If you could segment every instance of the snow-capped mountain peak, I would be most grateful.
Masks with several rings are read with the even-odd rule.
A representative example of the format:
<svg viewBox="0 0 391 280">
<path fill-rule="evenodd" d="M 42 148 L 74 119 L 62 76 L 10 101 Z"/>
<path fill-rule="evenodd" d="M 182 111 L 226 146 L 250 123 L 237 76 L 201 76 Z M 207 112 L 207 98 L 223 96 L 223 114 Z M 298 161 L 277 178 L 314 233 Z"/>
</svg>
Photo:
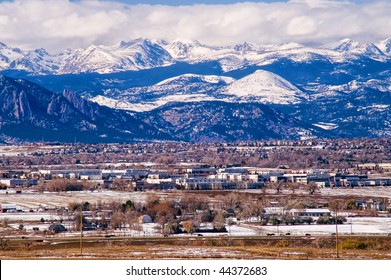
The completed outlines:
<svg viewBox="0 0 391 280">
<path fill-rule="evenodd" d="M 379 43 L 378 43 L 377 47 L 384 53 L 389 54 L 391 54 L 391 38 L 389 38 L 384 40 Z"/>
<path fill-rule="evenodd" d="M 92 45 L 84 50 L 82 49 L 75 51 L 65 65 L 61 70 L 62 73 L 73 73 L 88 72 L 109 73 L 130 70 L 149 69 L 149 68 L 165 66 L 172 64 L 173 60 L 169 53 L 160 46 L 147 39 L 140 38 L 135 40 L 127 42 L 122 41 L 112 46 L 98 46 Z"/>
<path fill-rule="evenodd" d="M 349 52 L 355 54 L 363 54 L 372 57 L 379 57 L 384 56 L 383 52 L 375 45 L 373 43 L 367 44 L 359 42 L 355 40 L 349 39 L 343 39 L 337 43 L 333 49 L 336 51 L 341 52 Z"/>
<path fill-rule="evenodd" d="M 7 69 L 12 61 L 20 58 L 24 55 L 23 51 L 18 48 L 11 48 L 9 47 L 5 44 L 1 42 L 0 43 L 0 70 Z"/>
<path fill-rule="evenodd" d="M 235 51 L 242 52 L 256 51 L 260 51 L 260 47 L 257 45 L 253 43 L 249 42 L 246 42 L 242 44 L 238 44 L 233 47 Z"/>
<path fill-rule="evenodd" d="M 127 41 L 121 41 L 111 47 L 108 47 L 108 49 L 137 49 L 150 47 L 155 45 L 155 48 L 157 45 L 147 38 L 138 38 L 133 40 Z"/>
<path fill-rule="evenodd" d="M 111 46 L 99 45 L 92 45 L 86 48 L 74 50 L 67 50 L 58 54 L 51 54 L 43 49 L 27 51 L 9 47 L 3 43 L 0 43 L 0 70 L 12 69 L 23 70 L 35 74 L 74 74 L 86 72 L 111 73 L 123 71 L 147 69 L 171 65 L 177 62 L 184 62 L 193 64 L 212 61 L 219 63 L 224 72 L 240 69 L 249 65 L 269 65 L 274 63 L 276 59 L 285 58 L 299 62 L 307 61 L 321 57 L 325 60 L 330 60 L 338 62 L 343 62 L 360 59 L 366 57 L 380 61 L 389 60 L 391 55 L 391 38 L 376 44 L 365 44 L 348 38 L 322 48 L 314 48 L 295 43 L 290 43 L 278 45 L 263 45 L 247 42 L 233 46 L 211 46 L 205 45 L 195 40 L 175 40 L 171 42 L 155 39 L 139 38 L 131 41 L 121 41 Z"/>
<path fill-rule="evenodd" d="M 351 51 L 355 51 L 359 49 L 365 48 L 365 45 L 355 40 L 349 39 L 350 38 L 346 38 L 344 39 L 343 39 L 334 44 L 335 46 L 332 48 L 336 51 L 343 52 Z M 329 45 L 332 46 L 332 45 L 333 44 Z"/>
<path fill-rule="evenodd" d="M 305 99 L 306 99 L 306 95 L 288 81 L 273 73 L 262 70 L 257 70 L 256 72 L 234 82 L 225 88 L 224 93 L 230 95 L 234 95 L 244 100 L 256 102 L 276 104 L 292 104 L 299 103 Z"/>
<path fill-rule="evenodd" d="M 221 83 L 228 84 L 232 83 L 235 79 L 229 77 L 212 75 L 208 75 L 188 74 L 184 74 L 179 76 L 178 76 L 164 80 L 156 84 L 156 86 L 162 86 L 171 84 L 175 84 L 182 83 L 182 87 L 186 86 L 186 82 L 188 84 L 196 82 L 202 82 L 210 84 L 216 84 Z"/>
<path fill-rule="evenodd" d="M 32 72 L 36 74 L 49 74 L 57 72 L 59 68 L 63 66 L 64 62 L 64 55 L 50 55 L 45 49 L 42 48 L 26 52 L 24 55 L 14 60 L 10 64 L 11 68 L 24 70 L 28 72 Z"/>
<path fill-rule="evenodd" d="M 165 46 L 165 48 L 170 54 L 173 58 L 181 60 L 182 59 L 189 59 L 196 58 L 205 54 L 209 54 L 212 50 L 210 47 L 203 45 L 197 41 L 195 40 L 175 40 Z"/>
</svg>

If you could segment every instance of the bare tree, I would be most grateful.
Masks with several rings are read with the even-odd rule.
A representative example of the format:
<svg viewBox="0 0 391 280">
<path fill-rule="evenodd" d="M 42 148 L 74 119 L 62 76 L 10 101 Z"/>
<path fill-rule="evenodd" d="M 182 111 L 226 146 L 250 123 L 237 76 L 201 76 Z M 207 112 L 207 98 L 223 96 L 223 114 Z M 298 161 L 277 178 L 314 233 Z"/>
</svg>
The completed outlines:
<svg viewBox="0 0 391 280">
<path fill-rule="evenodd" d="M 7 250 L 10 246 L 10 239 L 4 238 L 5 237 L 0 237 L 0 247 L 2 251 L 3 251 Z"/>
<path fill-rule="evenodd" d="M 295 182 L 289 182 L 287 185 L 287 189 L 291 190 L 292 194 L 295 194 L 296 190 L 298 190 L 300 188 L 300 184 Z"/>
<path fill-rule="evenodd" d="M 316 193 L 316 190 L 317 192 L 319 188 L 318 187 L 316 183 L 312 181 L 308 183 L 307 184 L 305 187 L 309 194 L 312 195 Z"/>
<path fill-rule="evenodd" d="M 224 228 L 225 226 L 225 220 L 224 213 L 222 211 L 218 211 L 213 220 L 213 226 L 218 230 L 220 230 Z"/>
<path fill-rule="evenodd" d="M 189 220 L 187 221 L 182 222 L 183 229 L 188 233 L 192 235 L 195 232 L 196 228 L 194 224 L 192 223 L 194 222 Z"/>
<path fill-rule="evenodd" d="M 121 231 L 125 223 L 125 217 L 124 213 L 120 211 L 115 211 L 117 212 L 114 212 L 111 218 L 110 224 L 112 228 L 117 229 L 119 228 Z"/>
</svg>

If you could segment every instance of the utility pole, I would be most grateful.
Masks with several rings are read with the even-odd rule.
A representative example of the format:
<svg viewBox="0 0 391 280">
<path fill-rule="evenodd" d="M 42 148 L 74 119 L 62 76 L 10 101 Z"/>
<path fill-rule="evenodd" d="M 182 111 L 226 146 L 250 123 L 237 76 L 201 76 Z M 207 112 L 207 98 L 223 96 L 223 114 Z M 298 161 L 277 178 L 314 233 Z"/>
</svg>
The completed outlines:
<svg viewBox="0 0 391 280">
<path fill-rule="evenodd" d="M 83 253 L 83 221 L 82 217 L 83 219 L 82 212 L 82 204 L 80 207 L 80 254 L 82 257 Z"/>
<path fill-rule="evenodd" d="M 352 227 L 352 218 L 350 218 L 350 223 L 351 235 L 353 234 Z"/>
<path fill-rule="evenodd" d="M 337 216 L 338 211 L 337 213 L 338 203 L 335 209 L 335 216 L 336 214 L 335 218 L 336 232 L 336 258 L 339 258 L 338 241 L 338 224 L 337 220 L 338 214 Z"/>
</svg>

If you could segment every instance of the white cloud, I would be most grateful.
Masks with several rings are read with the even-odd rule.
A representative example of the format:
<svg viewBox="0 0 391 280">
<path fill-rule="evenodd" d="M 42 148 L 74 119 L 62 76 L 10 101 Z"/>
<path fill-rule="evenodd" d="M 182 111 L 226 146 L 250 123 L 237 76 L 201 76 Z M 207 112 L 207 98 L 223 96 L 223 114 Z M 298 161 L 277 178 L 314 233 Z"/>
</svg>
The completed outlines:
<svg viewBox="0 0 391 280">
<path fill-rule="evenodd" d="M 0 2 L 0 40 L 12 46 L 31 48 L 44 47 L 52 51 L 58 51 L 67 48 L 86 47 L 91 44 L 113 44 L 121 40 L 128 40 L 140 37 L 145 37 L 170 40 L 179 39 L 195 39 L 207 44 L 216 45 L 229 45 L 248 41 L 265 44 L 291 42 L 303 43 L 314 42 L 321 44 L 347 37 L 365 42 L 373 42 L 390 37 L 391 21 L 389 14 L 391 3 L 387 1 L 374 1 L 358 4 L 347 2 L 323 0 L 296 0 L 287 2 L 265 3 L 242 3 L 223 5 L 166 6 L 162 5 L 129 5 L 117 2 L 96 1 L 40 0 L 16 0 L 12 2 Z"/>
<path fill-rule="evenodd" d="M 287 34 L 292 36 L 296 36 L 296 35 L 300 36 L 311 35 L 315 32 L 317 31 L 316 21 L 312 18 L 308 16 L 301 16 L 293 18 L 288 24 L 287 29 Z"/>
</svg>

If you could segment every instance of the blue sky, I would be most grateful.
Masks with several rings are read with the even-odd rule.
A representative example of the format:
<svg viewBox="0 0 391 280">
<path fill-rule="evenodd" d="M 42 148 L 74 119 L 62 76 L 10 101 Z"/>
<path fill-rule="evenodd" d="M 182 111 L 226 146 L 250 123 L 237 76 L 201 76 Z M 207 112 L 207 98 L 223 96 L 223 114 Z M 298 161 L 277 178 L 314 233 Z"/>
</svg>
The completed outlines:
<svg viewBox="0 0 391 280">
<path fill-rule="evenodd" d="M 153 4 L 174 5 L 183 5 L 204 4 L 230 4 L 240 2 L 286 2 L 282 0 L 265 0 L 261 1 L 253 0 L 244 1 L 232 0 L 181 0 L 183 1 L 177 0 L 170 0 L 172 1 L 164 0 L 146 0 L 142 1 L 138 0 L 120 0 L 120 2 L 122 2 L 130 4 Z"/>
<path fill-rule="evenodd" d="M 109 0 L 112 1 L 117 1 L 129 4 L 152 4 L 174 5 L 182 5 L 205 4 L 229 4 L 241 2 L 263 2 L 267 3 L 280 2 L 288 2 L 288 0 L 242 0 L 244 1 L 236 0 L 140 0 Z M 362 3 L 369 2 L 373 2 L 373 0 L 348 0 L 349 2 Z"/>
<path fill-rule="evenodd" d="M 205 4 L 228 4 L 244 2 L 264 3 L 287 2 L 291 0 L 95 0 L 99 1 L 120 2 L 132 5 L 136 4 L 165 5 L 184 5 Z M 359 3 L 365 3 L 374 2 L 374 0 L 345 0 L 346 2 Z M 12 2 L 15 0 L 0 0 L 0 3 L 5 2 Z M 72 2 L 79 2 L 82 0 L 69 0 Z M 93 0 L 87 0 L 90 1 L 95 1 Z M 334 0 L 337 1 L 339 0 Z"/>
<path fill-rule="evenodd" d="M 347 0 L 343 1 L 329 0 L 300 0 L 278 1 L 269 0 L 240 2 L 233 0 L 188 0 L 183 1 L 143 0 L 101 0 L 22 0 L 0 1 L 0 41 L 8 45 L 28 49 L 43 47 L 51 51 L 59 51 L 69 48 L 85 48 L 92 44 L 101 45 L 113 45 L 121 40 L 126 41 L 142 37 L 154 39 L 175 40 L 179 39 L 196 40 L 209 45 L 231 45 L 247 42 L 259 44 L 280 44 L 292 42 L 308 45 L 321 45 L 348 38 L 367 43 L 380 41 L 391 37 L 391 1 L 377 0 Z M 199 5 L 195 3 L 214 4 L 220 5 Z M 153 5 L 135 5 L 140 3 Z"/>
<path fill-rule="evenodd" d="M 262 2 L 266 3 L 281 2 L 288 2 L 288 0 L 241 0 L 243 1 L 237 0 L 140 0 L 108 0 L 111 1 L 117 1 L 129 4 L 148 4 L 155 5 L 153 4 L 172 5 L 182 5 L 205 4 L 229 4 L 241 2 Z M 373 0 L 348 0 L 346 1 L 357 3 L 373 2 Z"/>
</svg>

